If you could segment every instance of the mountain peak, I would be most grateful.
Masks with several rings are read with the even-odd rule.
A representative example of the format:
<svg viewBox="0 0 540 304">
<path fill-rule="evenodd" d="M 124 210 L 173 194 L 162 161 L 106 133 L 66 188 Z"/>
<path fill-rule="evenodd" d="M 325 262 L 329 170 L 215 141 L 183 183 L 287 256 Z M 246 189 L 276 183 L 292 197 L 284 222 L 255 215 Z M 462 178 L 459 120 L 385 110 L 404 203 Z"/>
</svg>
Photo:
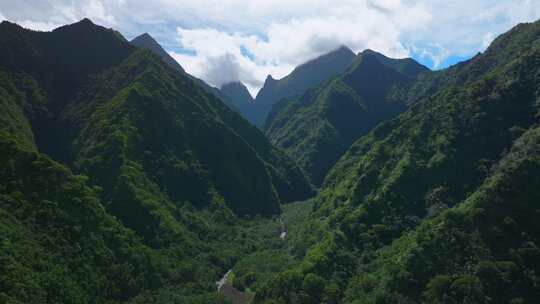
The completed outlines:
<svg viewBox="0 0 540 304">
<path fill-rule="evenodd" d="M 101 29 L 105 30 L 107 28 L 94 24 L 90 19 L 86 18 L 85 18 L 77 22 L 70 24 L 64 25 L 53 30 L 53 32 L 72 31 L 85 31 L 95 29 Z"/>
<path fill-rule="evenodd" d="M 368 48 L 365 49 L 361 52 L 364 53 L 373 53 L 380 54 L 380 53 Z"/>
<path fill-rule="evenodd" d="M 269 85 L 271 86 L 278 82 L 278 80 L 276 80 L 276 79 L 272 77 L 273 76 L 269 74 L 266 78 L 264 83 L 263 87 L 265 86 L 269 86 Z"/>
<path fill-rule="evenodd" d="M 149 50 L 150 51 L 161 58 L 166 64 L 175 70 L 184 74 L 185 71 L 180 64 L 165 51 L 162 47 L 150 34 L 146 32 L 134 38 L 130 42 L 131 44 L 143 49 Z"/>
<path fill-rule="evenodd" d="M 75 24 L 81 24 L 92 25 L 96 25 L 88 18 L 83 18 L 83 19 L 76 23 Z"/>
<path fill-rule="evenodd" d="M 369 60 L 375 60 L 382 64 L 395 70 L 409 77 L 415 78 L 419 74 L 426 71 L 429 71 L 429 69 L 415 60 L 411 58 L 403 58 L 397 59 L 391 58 L 379 52 L 375 51 L 371 49 L 366 49 L 357 55 L 357 61 L 364 61 L 369 58 Z"/>
<path fill-rule="evenodd" d="M 79 21 L 71 24 L 70 24 L 60 27 L 61 28 L 86 28 L 97 27 L 99 26 L 95 24 L 88 18 L 84 18 Z"/>
<path fill-rule="evenodd" d="M 247 88 L 242 82 L 238 81 L 233 81 L 223 84 L 220 89 L 220 90 L 232 100 L 233 100 L 238 108 L 242 108 L 242 103 L 253 103 L 253 98 L 249 92 Z"/>
<path fill-rule="evenodd" d="M 351 49 L 344 45 L 342 45 L 337 48 L 329 52 L 319 56 L 297 67 L 294 71 L 305 69 L 309 69 L 310 66 L 321 65 L 328 63 L 334 63 L 337 61 L 351 63 L 355 56 L 355 53 Z"/>
<path fill-rule="evenodd" d="M 335 49 L 335 50 L 328 53 L 329 54 L 342 54 L 351 55 L 351 53 L 354 57 L 354 53 L 348 46 L 344 45 L 342 45 Z"/>
<path fill-rule="evenodd" d="M 150 41 L 154 43 L 158 43 L 157 42 L 149 33 L 146 32 L 137 36 L 131 40 L 132 43 L 137 40 L 141 40 Z"/>
<path fill-rule="evenodd" d="M 15 28 L 21 28 L 21 26 L 15 23 L 13 23 L 7 20 L 5 20 L 1 22 L 0 25 L 1 26 L 5 28 L 10 28 L 8 27 Z"/>
<path fill-rule="evenodd" d="M 1 22 L 0 25 L 4 26 L 9 25 L 15 25 L 15 24 L 8 21 L 9 20 L 5 20 Z"/>
<path fill-rule="evenodd" d="M 384 64 L 387 62 L 385 61 L 393 61 L 406 60 L 410 58 L 403 58 L 399 59 L 391 58 L 382 53 L 368 48 L 364 50 L 357 55 L 357 57 L 368 56 L 372 56 L 376 58 Z"/>
<path fill-rule="evenodd" d="M 302 94 L 310 88 L 319 84 L 346 70 L 348 66 L 352 63 L 355 57 L 355 53 L 343 44 L 334 50 L 306 62 L 295 68 L 290 74 L 283 78 L 276 80 L 270 75 L 266 78 L 264 85 L 258 93 L 256 99 L 256 104 L 263 105 L 259 117 L 259 121 L 254 123 L 260 126 L 265 120 L 273 105 L 284 98 L 290 97 Z"/>
<path fill-rule="evenodd" d="M 238 81 L 229 81 L 231 82 L 224 83 L 221 87 L 222 90 L 225 87 L 245 87 L 245 86 L 242 82 Z"/>
</svg>

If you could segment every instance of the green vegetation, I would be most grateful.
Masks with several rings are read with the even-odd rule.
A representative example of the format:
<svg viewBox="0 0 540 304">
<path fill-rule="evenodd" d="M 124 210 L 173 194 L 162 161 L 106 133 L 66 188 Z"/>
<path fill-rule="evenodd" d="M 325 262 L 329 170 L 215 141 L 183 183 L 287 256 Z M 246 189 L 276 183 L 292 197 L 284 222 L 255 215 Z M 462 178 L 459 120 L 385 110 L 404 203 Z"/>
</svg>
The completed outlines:
<svg viewBox="0 0 540 304">
<path fill-rule="evenodd" d="M 72 174 L 69 169 L 38 153 L 18 148 L 14 142 L 2 140 L 0 147 L 2 158 L 0 170 L 0 211 L 2 215 L 0 223 L 1 236 L 0 265 L 0 297 L 3 303 L 81 303 L 98 302 L 119 303 L 135 298 L 134 302 L 149 303 L 154 299 L 181 299 L 201 302 L 212 301 L 216 296 L 213 282 L 238 252 L 231 252 L 229 247 L 214 240 L 220 238 L 243 242 L 234 238 L 235 231 L 223 221 L 236 219 L 231 215 L 210 212 L 202 213 L 187 209 L 182 210 L 194 232 L 185 232 L 172 244 L 158 248 L 151 248 L 143 243 L 141 238 L 125 227 L 105 210 L 106 203 L 100 199 L 100 188 L 88 185 L 88 177 Z M 195 226 L 199 233 L 212 237 L 212 243 L 197 239 Z"/>
<path fill-rule="evenodd" d="M 301 95 L 309 89 L 320 84 L 345 71 L 354 59 L 355 55 L 351 50 L 343 46 L 336 50 L 309 61 L 297 67 L 288 75 L 281 79 L 277 80 L 270 75 L 267 78 L 263 86 L 256 96 L 254 106 L 249 108 L 250 111 L 243 116 L 248 117 L 253 124 L 262 128 L 273 114 L 271 113 L 273 108 L 280 100 L 296 96 Z"/>
<path fill-rule="evenodd" d="M 314 192 L 299 167 L 282 152 L 273 147 L 262 133 L 185 75 L 168 67 L 159 57 L 130 45 L 116 32 L 97 26 L 86 20 L 48 32 L 33 32 L 7 22 L 0 24 L 0 102 L 4 110 L 0 115 L 0 210 L 1 214 L 0 303 L 210 303 L 218 301 L 215 281 L 240 258 L 266 248 L 266 243 L 259 240 L 258 230 L 249 230 L 253 223 L 270 221 L 253 215 L 276 216 L 280 211 L 280 203 L 309 197 Z"/>
<path fill-rule="evenodd" d="M 255 235 L 262 243 L 256 248 L 265 248 L 247 255 L 238 261 L 233 268 L 234 274 L 233 285 L 240 290 L 255 294 L 277 274 L 299 264 L 309 245 L 313 244 L 318 240 L 312 239 L 312 231 L 305 231 L 305 224 L 312 209 L 314 202 L 313 200 L 309 200 L 285 205 L 283 208 L 283 213 L 280 219 L 253 222 L 251 227 L 246 227 L 244 231 L 250 235 Z M 280 239 L 280 234 L 283 230 L 287 232 L 285 239 Z"/>
<path fill-rule="evenodd" d="M 540 296 L 540 174 L 540 22 L 521 25 L 495 40 L 487 52 L 449 69 L 418 76 L 424 70 L 411 60 L 392 60 L 370 51 L 362 53 L 346 72 L 299 97 L 279 104 L 268 130 L 274 141 L 289 149 L 316 182 L 328 171 L 318 197 L 305 201 L 314 191 L 299 167 L 255 128 L 189 77 L 173 69 L 149 51 L 134 48 L 117 33 L 84 21 L 47 33 L 29 31 L 8 22 L 0 24 L 0 196 L 0 303 L 228 303 L 216 290 L 215 282 L 231 268 L 230 283 L 257 303 L 535 303 Z M 373 127 L 382 120 L 395 118 Z"/>
<path fill-rule="evenodd" d="M 406 109 L 404 102 L 392 100 L 387 96 L 396 87 L 406 85 L 427 69 L 411 59 L 391 59 L 370 50 L 366 50 L 358 56 L 344 73 L 298 97 L 284 100 L 274 107 L 267 121 L 265 132 L 274 144 L 282 148 L 298 162 L 311 178 L 315 185 L 320 186 L 326 174 L 354 141 L 368 132 L 379 123 L 394 117 Z"/>
<path fill-rule="evenodd" d="M 421 76 L 418 81 L 399 88 L 410 90 L 401 102 L 414 105 L 394 120 L 382 124 L 355 142 L 327 176 L 313 211 L 305 225 L 324 227 L 319 241 L 310 247 L 300 264 L 277 275 L 260 289 L 255 301 L 263 303 L 532 303 L 539 297 L 538 278 L 538 217 L 539 178 L 538 173 L 540 106 L 538 99 L 540 56 L 540 22 L 519 26 L 497 39 L 485 53 L 447 70 Z"/>
<path fill-rule="evenodd" d="M 195 77 L 185 72 L 182 66 L 164 50 L 161 46 L 148 33 L 144 33 L 131 40 L 130 43 L 140 48 L 149 50 L 154 54 L 161 58 L 161 60 L 174 70 L 193 80 L 196 84 L 208 93 L 213 95 L 229 106 L 232 109 L 238 112 L 242 113 L 237 100 L 233 98 L 230 98 L 220 90 L 209 85 L 202 80 Z"/>
<path fill-rule="evenodd" d="M 424 222 L 412 232 L 403 236 L 376 254 L 374 260 L 367 264 L 351 282 L 347 291 L 348 302 L 363 299 L 367 302 L 388 301 L 412 301 L 420 298 L 429 303 L 534 303 L 540 295 L 540 290 L 535 286 L 538 281 L 540 251 L 538 245 L 540 227 L 537 218 L 540 213 L 538 203 L 540 196 L 540 180 L 538 174 L 540 167 L 540 128 L 533 128 L 518 139 L 508 154 L 502 158 L 488 178 L 460 205 Z"/>
</svg>

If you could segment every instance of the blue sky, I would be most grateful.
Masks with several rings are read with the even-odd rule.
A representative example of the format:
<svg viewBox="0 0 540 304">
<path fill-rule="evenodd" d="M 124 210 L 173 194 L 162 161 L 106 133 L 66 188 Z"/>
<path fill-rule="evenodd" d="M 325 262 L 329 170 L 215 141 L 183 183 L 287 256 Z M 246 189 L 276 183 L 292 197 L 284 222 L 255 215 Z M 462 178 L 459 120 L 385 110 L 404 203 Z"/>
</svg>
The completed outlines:
<svg viewBox="0 0 540 304">
<path fill-rule="evenodd" d="M 129 39 L 141 33 L 148 32 L 190 73 L 205 80 L 215 86 L 231 81 L 243 81 L 254 95 L 270 73 L 275 78 L 285 77 L 295 66 L 345 44 L 356 52 L 369 48 L 383 53 L 391 57 L 412 57 L 433 69 L 440 69 L 470 57 L 484 50 L 495 37 L 521 22 L 530 22 L 540 18 L 540 0 L 534 0 L 283 0 L 100 0 L 2 0 L 0 4 L 0 19 L 6 19 L 32 29 L 47 30 L 88 17 L 98 24 L 117 29 Z"/>
</svg>

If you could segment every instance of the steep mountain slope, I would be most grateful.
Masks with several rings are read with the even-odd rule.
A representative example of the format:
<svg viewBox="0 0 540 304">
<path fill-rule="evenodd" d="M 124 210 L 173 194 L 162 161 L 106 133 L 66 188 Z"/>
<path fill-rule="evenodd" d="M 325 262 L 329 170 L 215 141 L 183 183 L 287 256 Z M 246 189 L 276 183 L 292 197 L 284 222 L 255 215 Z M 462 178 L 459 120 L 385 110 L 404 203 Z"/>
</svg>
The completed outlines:
<svg viewBox="0 0 540 304">
<path fill-rule="evenodd" d="M 296 194 L 304 191 L 300 199 L 310 195 L 309 185 L 298 168 L 283 155 L 272 147 L 262 134 L 193 83 L 190 79 L 179 73 L 172 73 L 144 52 L 138 52 L 114 32 L 95 26 L 87 19 L 76 24 L 60 28 L 50 33 L 31 32 L 5 22 L 1 28 L 6 31 L 2 60 L 3 67 L 17 71 L 21 70 L 32 75 L 43 88 L 48 99 L 42 113 L 37 113 L 32 122 L 36 133 L 35 137 L 40 150 L 56 159 L 74 164 L 80 161 L 78 151 L 79 138 L 89 122 L 89 117 L 97 111 L 113 110 L 100 107 L 102 103 L 111 100 L 121 105 L 123 100 L 133 98 L 133 89 L 138 80 L 151 96 L 142 96 L 156 101 L 149 101 L 148 107 L 156 106 L 148 115 L 164 115 L 155 119 L 167 130 L 177 127 L 178 139 L 171 135 L 157 144 L 164 145 L 177 145 L 179 151 L 201 150 L 201 154 L 189 157 L 198 159 L 205 166 L 213 166 L 209 162 L 218 160 L 225 162 L 226 157 L 218 156 L 224 149 L 210 149 L 207 142 L 202 141 L 204 133 L 198 127 L 205 129 L 219 128 L 213 141 L 224 140 L 238 143 L 235 148 L 244 149 L 258 165 L 240 170 L 230 168 L 217 170 L 226 177 L 227 172 L 234 173 L 235 178 L 225 178 L 230 182 L 246 186 L 245 182 L 253 181 L 261 186 L 266 182 L 255 181 L 259 176 L 270 176 L 264 172 L 269 171 L 278 193 L 283 196 L 290 196 L 286 185 L 294 185 Z M 164 136 L 156 127 L 148 137 L 140 139 L 145 143 Z M 14 53 L 14 43 L 24 40 L 28 45 Z M 188 133 L 195 138 L 181 148 L 181 141 Z M 298 179 L 293 181 L 287 179 L 283 172 L 293 172 Z M 95 77 L 96 73 L 114 65 L 116 69 Z M 167 117 L 178 120 L 175 124 L 165 122 Z M 225 192 L 229 192 L 236 187 L 222 186 Z M 185 119 L 189 122 L 194 119 L 193 126 L 181 123 Z M 241 183 L 242 174 L 251 177 Z M 94 43 L 101 48 L 88 49 Z M 100 115 L 118 115 L 118 113 L 100 113 Z M 252 198 L 246 198 L 235 203 L 246 202 Z M 28 56 L 23 56 L 27 50 L 33 50 Z M 84 36 L 90 41 L 81 41 L 80 36 Z M 63 56 L 63 52 L 69 52 L 71 56 Z M 272 184 L 266 192 L 272 193 Z M 162 78 L 162 82 L 151 80 Z M 101 125 L 113 129 L 117 127 Z M 94 129 L 92 134 L 96 134 L 98 129 Z M 86 152 L 87 147 L 79 147 Z M 11 54 L 20 57 L 10 58 Z M 90 78 L 91 84 L 85 84 Z M 104 120 L 109 124 L 113 120 Z M 247 192 L 238 191 L 243 195 Z M 196 119 L 189 116 L 201 117 Z"/>
<path fill-rule="evenodd" d="M 538 129 L 540 118 L 539 88 L 540 84 L 540 22 L 520 25 L 496 39 L 487 51 L 467 62 L 431 76 L 420 78 L 407 96 L 426 96 L 415 100 L 415 105 L 396 119 L 381 125 L 354 143 L 327 176 L 317 205 L 306 226 L 312 227 L 304 238 L 319 239 L 309 249 L 302 263 L 294 269 L 280 274 L 258 294 L 258 301 L 263 302 L 273 299 L 279 302 L 430 303 L 529 303 L 538 297 L 539 246 L 540 242 L 537 225 L 539 188 Z"/>
<path fill-rule="evenodd" d="M 0 298 L 11 303 L 115 303 L 212 302 L 216 300 L 214 280 L 237 258 L 258 247 L 251 236 L 239 233 L 241 221 L 236 215 L 275 214 L 280 210 L 279 202 L 303 199 L 312 194 L 312 190 L 301 170 L 280 151 L 274 148 L 262 133 L 185 75 L 168 67 L 161 59 L 149 52 L 132 46 L 114 31 L 97 26 L 87 19 L 49 32 L 33 32 L 7 22 L 0 24 L 0 102 L 5 110 L 0 115 L 0 142 L 2 162 L 0 169 L 0 209 L 2 213 L 2 258 L 0 264 Z"/>
<path fill-rule="evenodd" d="M 168 66 L 192 79 L 192 80 L 207 92 L 214 95 L 219 99 L 226 104 L 232 109 L 239 112 L 239 109 L 235 106 L 236 102 L 223 93 L 218 89 L 207 84 L 206 82 L 187 73 L 185 71 L 177 61 L 169 55 L 153 37 L 147 33 L 144 33 L 132 39 L 130 43 L 140 48 L 146 49 L 150 51 L 162 59 Z"/>
<path fill-rule="evenodd" d="M 240 82 L 231 82 L 223 85 L 220 89 L 221 93 L 234 103 L 235 108 L 239 110 L 237 111 L 247 120 L 251 122 L 255 119 L 255 111 L 256 109 L 253 98 L 249 92 L 245 85 Z"/>
<path fill-rule="evenodd" d="M 540 213 L 540 156 L 540 128 L 536 127 L 523 134 L 484 181 L 481 186 L 460 205 L 424 222 L 412 232 L 402 237 L 376 255 L 375 259 L 363 267 L 362 274 L 353 279 L 347 292 L 347 302 L 354 302 L 360 299 L 389 302 L 422 300 L 426 303 L 534 303 L 540 296 L 540 289 L 536 284 L 540 267 L 540 251 L 538 247 L 540 226 L 538 220 Z"/>
<path fill-rule="evenodd" d="M 149 304 L 154 301 L 172 299 L 171 293 L 166 291 L 165 286 L 174 286 L 174 298 L 190 302 L 212 302 L 216 299 L 213 283 L 230 259 L 238 254 L 216 240 L 221 239 L 225 242 L 234 242 L 235 228 L 222 222 L 237 220 L 227 210 L 221 215 L 217 212 L 204 214 L 185 207 L 174 207 L 175 213 L 181 215 L 160 228 L 162 236 L 168 235 L 169 240 L 163 240 L 159 245 L 154 242 L 143 242 L 142 237 L 126 227 L 107 211 L 111 203 L 103 199 L 101 188 L 90 182 L 89 176 L 74 175 L 69 168 L 38 152 L 31 127 L 31 113 L 36 113 L 47 99 L 35 80 L 25 73 L 12 74 L 0 71 L 0 99 L 3 111 L 0 116 L 0 211 L 0 244 L 0 300 L 4 303 L 122 303 L 136 297 Z M 157 210 L 152 210 L 155 218 L 165 215 Z M 196 233 L 207 236 L 208 240 L 200 240 Z M 236 246 L 248 250 L 241 240 Z M 172 205 L 170 201 L 164 198 L 160 203 Z M 147 202 L 156 198 L 145 196 Z M 204 223 L 210 220 L 213 225 Z"/>
<path fill-rule="evenodd" d="M 267 121 L 265 132 L 274 144 L 282 148 L 298 161 L 311 178 L 314 184 L 320 185 L 327 172 L 343 154 L 354 140 L 365 134 L 380 122 L 390 119 L 406 109 L 404 102 L 391 100 L 386 96 L 392 89 L 410 82 L 427 69 L 411 59 L 391 59 L 370 50 L 366 50 L 358 56 L 345 73 L 318 87 L 310 90 L 300 97 L 283 101 L 274 108 Z"/>
<path fill-rule="evenodd" d="M 240 82 L 231 82 L 223 85 L 220 89 L 222 92 L 237 102 L 237 108 L 245 104 L 250 104 L 254 102 L 254 100 L 245 86 L 245 85 Z"/>
<path fill-rule="evenodd" d="M 160 57 L 168 66 L 181 73 L 185 74 L 186 72 L 179 63 L 166 52 L 156 40 L 147 33 L 144 33 L 132 39 L 130 43 L 140 48 L 146 49 L 150 51 Z"/>
<path fill-rule="evenodd" d="M 346 47 L 341 47 L 336 50 L 309 61 L 295 68 L 290 74 L 283 78 L 278 80 L 273 79 L 271 75 L 268 76 L 263 86 L 255 98 L 256 108 L 256 115 L 253 122 L 256 125 L 262 127 L 270 110 L 274 104 L 284 98 L 299 95 L 303 93 L 310 88 L 315 86 L 323 82 L 344 71 L 351 63 L 356 55 L 351 50 Z"/>
<path fill-rule="evenodd" d="M 426 67 L 420 64 L 412 58 L 396 59 L 391 58 L 387 57 L 380 53 L 367 49 L 362 53 L 372 55 L 376 57 L 380 62 L 389 67 L 409 77 L 414 78 L 421 74 L 425 72 L 431 71 Z"/>
</svg>

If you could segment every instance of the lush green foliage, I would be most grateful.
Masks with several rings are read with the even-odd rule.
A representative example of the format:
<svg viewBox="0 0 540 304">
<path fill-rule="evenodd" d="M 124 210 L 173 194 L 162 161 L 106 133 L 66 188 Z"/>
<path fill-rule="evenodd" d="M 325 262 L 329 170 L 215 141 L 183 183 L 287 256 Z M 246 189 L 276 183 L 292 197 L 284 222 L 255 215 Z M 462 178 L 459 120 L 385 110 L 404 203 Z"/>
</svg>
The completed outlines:
<svg viewBox="0 0 540 304">
<path fill-rule="evenodd" d="M 510 151 L 497 165 L 481 186 L 456 208 L 450 209 L 431 219 L 425 221 L 414 231 L 401 237 L 390 246 L 380 251 L 373 261 L 363 266 L 358 276 L 353 279 L 347 292 L 348 301 L 353 302 L 357 299 L 364 299 L 363 302 L 393 301 L 412 302 L 419 298 L 428 303 L 534 303 L 540 296 L 540 290 L 537 286 L 540 263 L 540 251 L 538 247 L 540 227 L 537 219 L 540 212 L 539 200 L 540 196 L 540 128 L 534 128 L 519 138 Z"/>
<path fill-rule="evenodd" d="M 394 87 L 408 83 L 426 69 L 411 59 L 403 59 L 399 60 L 391 59 L 370 50 L 366 50 L 358 56 L 345 73 L 318 87 L 310 90 L 300 97 L 282 101 L 270 116 L 265 127 L 265 132 L 272 142 L 283 149 L 296 159 L 309 175 L 315 185 L 321 185 L 326 174 L 354 141 L 371 130 L 374 126 L 383 121 L 394 117 L 405 109 L 403 102 L 388 100 L 387 95 Z"/>
<path fill-rule="evenodd" d="M 299 167 L 282 152 L 273 147 L 262 133 L 187 76 L 166 66 L 161 59 L 147 51 L 134 48 L 117 33 L 84 21 L 49 32 L 33 32 L 7 22 L 0 24 L 0 102 L 4 110 L 0 115 L 0 204 L 1 219 L 0 302 L 19 303 L 165 303 L 210 303 L 218 300 L 214 282 L 239 258 L 267 247 L 249 227 L 269 220 L 243 219 L 238 215 L 278 214 L 281 202 L 309 197 L 314 192 Z"/>
<path fill-rule="evenodd" d="M 235 274 L 233 282 L 234 286 L 240 290 L 244 290 L 250 293 L 256 293 L 277 274 L 290 268 L 299 263 L 304 255 L 309 245 L 316 243 L 317 239 L 313 239 L 313 230 L 307 231 L 305 224 L 312 209 L 314 201 L 312 200 L 284 205 L 281 218 L 268 221 L 258 221 L 253 223 L 251 227 L 245 226 L 244 231 L 250 235 L 256 235 L 259 240 L 264 241 L 264 245 L 260 244 L 257 248 L 265 248 L 262 250 L 255 251 L 241 259 L 236 263 L 233 269 Z M 284 240 L 277 237 L 284 231 L 286 231 L 286 236 Z"/>
<path fill-rule="evenodd" d="M 540 235 L 537 220 L 539 209 L 539 139 L 540 107 L 538 88 L 540 84 L 540 22 L 519 26 L 497 39 L 486 52 L 467 62 L 444 71 L 422 76 L 416 82 L 401 88 L 403 103 L 415 105 L 396 119 L 383 124 L 355 142 L 326 178 L 315 208 L 306 224 L 325 227 L 321 240 L 311 246 L 303 260 L 295 267 L 277 275 L 260 289 L 256 301 L 272 303 L 462 303 L 534 303 L 539 296 L 538 280 Z M 306 284 L 320 287 L 309 289 Z"/>
<path fill-rule="evenodd" d="M 235 238 L 236 232 L 226 221 L 237 220 L 231 215 L 207 212 L 201 213 L 186 209 L 181 211 L 186 217 L 185 229 L 191 228 L 175 239 L 175 243 L 157 250 L 144 245 L 141 238 L 125 227 L 106 211 L 105 204 L 100 198 L 100 188 L 88 186 L 88 177 L 73 175 L 68 168 L 38 153 L 19 148 L 14 142 L 2 139 L 0 146 L 2 158 L 0 170 L 0 205 L 1 221 L 0 296 L 5 303 L 56 303 L 123 302 L 135 296 L 143 303 L 147 303 L 157 294 L 162 294 L 164 286 L 175 286 L 174 296 L 179 299 L 197 299 L 202 302 L 216 298 L 213 282 L 237 253 L 225 244 L 215 241 L 220 238 L 237 241 L 241 247 L 244 240 Z M 200 240 L 195 233 L 206 235 L 211 241 Z"/>
<path fill-rule="evenodd" d="M 208 93 L 212 94 L 226 104 L 232 109 L 240 113 L 243 113 L 238 105 L 239 105 L 239 101 L 234 98 L 230 98 L 220 90 L 209 85 L 202 80 L 187 73 L 185 71 L 181 65 L 165 51 L 157 41 L 147 33 L 144 33 L 131 40 L 130 43 L 140 48 L 149 50 L 150 51 L 159 57 L 170 67 L 180 73 L 193 80 L 198 86 L 202 88 Z"/>
<path fill-rule="evenodd" d="M 0 148 L 0 303 L 222 303 L 214 282 L 232 268 L 232 285 L 251 294 L 257 303 L 534 303 L 540 296 L 540 206 L 540 23 L 521 25 L 497 39 L 485 53 L 445 71 L 423 74 L 413 82 L 411 76 L 423 71 L 413 61 L 394 61 L 368 51 L 345 73 L 289 102 L 283 102 L 271 127 L 279 123 L 294 129 L 279 113 L 292 111 L 316 127 L 306 128 L 319 138 L 303 147 L 325 147 L 321 142 L 342 143 L 368 131 L 372 126 L 411 105 L 408 110 L 357 140 L 327 175 L 318 198 L 281 207 L 279 203 L 307 198 L 313 191 L 298 166 L 251 125 L 184 74 L 170 68 L 150 52 L 133 48 L 116 33 L 85 21 L 47 33 L 30 32 L 5 21 L 0 27 Z M 377 119 L 365 118 L 363 127 L 349 127 L 359 118 L 355 113 L 378 113 Z M 304 148 L 309 155 L 333 155 L 334 150 Z M 292 142 L 310 137 L 303 132 L 290 132 Z M 322 112 L 324 119 L 309 122 Z M 286 229 L 285 241 L 278 237 Z"/>
</svg>

